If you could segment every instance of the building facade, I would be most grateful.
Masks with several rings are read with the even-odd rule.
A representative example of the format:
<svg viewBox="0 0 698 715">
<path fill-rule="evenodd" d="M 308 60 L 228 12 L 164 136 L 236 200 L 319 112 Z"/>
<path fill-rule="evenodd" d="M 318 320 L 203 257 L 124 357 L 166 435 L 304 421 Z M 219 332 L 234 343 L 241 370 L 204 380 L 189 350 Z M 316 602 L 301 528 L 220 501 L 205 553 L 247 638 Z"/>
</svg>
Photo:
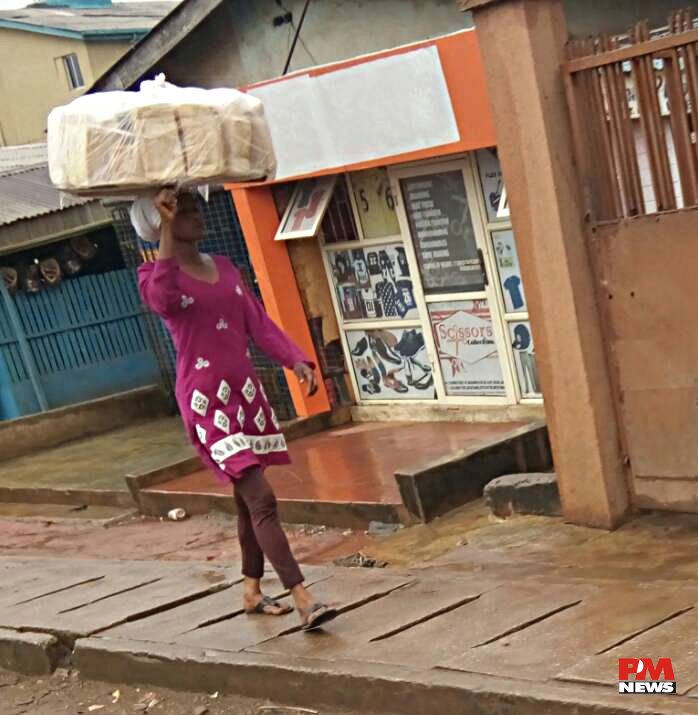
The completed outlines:
<svg viewBox="0 0 698 715">
<path fill-rule="evenodd" d="M 45 141 L 46 118 L 50 110 L 79 96 L 106 70 L 165 16 L 175 3 L 136 3 L 112 7 L 110 2 L 90 2 L 86 0 L 61 0 L 61 2 L 47 3 L 40 8 L 29 7 L 0 13 L 0 147 Z"/>
</svg>

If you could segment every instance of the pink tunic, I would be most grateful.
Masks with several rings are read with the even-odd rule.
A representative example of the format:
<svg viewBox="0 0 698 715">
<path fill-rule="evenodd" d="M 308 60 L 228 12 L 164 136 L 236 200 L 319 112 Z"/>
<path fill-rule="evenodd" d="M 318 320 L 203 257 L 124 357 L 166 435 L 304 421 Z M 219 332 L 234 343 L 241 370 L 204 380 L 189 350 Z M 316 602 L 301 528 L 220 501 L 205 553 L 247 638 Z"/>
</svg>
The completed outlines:
<svg viewBox="0 0 698 715">
<path fill-rule="evenodd" d="M 246 286 L 239 271 L 224 257 L 214 256 L 220 279 L 214 284 L 199 280 L 182 271 L 173 257 L 142 264 L 138 271 L 140 293 L 145 303 L 164 319 L 177 351 L 176 396 L 186 429 L 203 462 L 212 468 L 221 481 L 228 483 L 248 467 L 290 463 L 285 440 L 274 412 L 269 403 L 249 357 L 248 346 L 250 338 L 269 357 L 289 369 L 302 361 L 312 366 L 311 361 L 271 320 Z"/>
</svg>

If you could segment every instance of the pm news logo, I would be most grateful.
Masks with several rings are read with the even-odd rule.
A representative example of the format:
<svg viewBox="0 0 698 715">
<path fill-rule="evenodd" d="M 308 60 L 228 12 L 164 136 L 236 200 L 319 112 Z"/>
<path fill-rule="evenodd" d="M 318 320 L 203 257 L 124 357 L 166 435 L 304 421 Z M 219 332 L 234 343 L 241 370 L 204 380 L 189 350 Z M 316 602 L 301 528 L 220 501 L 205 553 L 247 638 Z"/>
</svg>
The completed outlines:
<svg viewBox="0 0 698 715">
<path fill-rule="evenodd" d="M 677 689 L 671 658 L 659 658 L 656 666 L 651 658 L 619 658 L 619 694 L 676 694 Z"/>
</svg>

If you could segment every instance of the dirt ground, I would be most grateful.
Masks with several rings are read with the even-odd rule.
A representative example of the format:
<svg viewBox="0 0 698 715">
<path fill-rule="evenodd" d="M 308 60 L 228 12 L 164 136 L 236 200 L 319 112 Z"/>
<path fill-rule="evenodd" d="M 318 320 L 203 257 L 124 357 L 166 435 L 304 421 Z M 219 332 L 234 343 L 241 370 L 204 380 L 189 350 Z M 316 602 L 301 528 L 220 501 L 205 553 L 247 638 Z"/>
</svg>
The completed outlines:
<svg viewBox="0 0 698 715">
<path fill-rule="evenodd" d="M 59 670 L 51 676 L 35 678 L 0 670 L 0 715 L 57 715 L 64 712 L 73 715 L 132 715 L 141 713 L 148 715 L 353 715 L 345 711 L 293 708 L 231 695 L 182 693 L 148 686 L 118 686 L 91 681 L 80 680 L 75 672 Z"/>
<path fill-rule="evenodd" d="M 213 513 L 175 522 L 137 515 L 120 509 L 101 507 L 80 508 L 51 505 L 30 505 L 0 504 L 0 556 L 54 556 L 58 558 L 92 558 L 229 562 L 239 561 L 240 557 L 235 518 L 229 515 Z M 369 538 L 364 532 L 312 526 L 288 525 L 286 530 L 294 552 L 300 562 L 310 564 L 328 563 L 337 558 L 362 550 Z"/>
</svg>

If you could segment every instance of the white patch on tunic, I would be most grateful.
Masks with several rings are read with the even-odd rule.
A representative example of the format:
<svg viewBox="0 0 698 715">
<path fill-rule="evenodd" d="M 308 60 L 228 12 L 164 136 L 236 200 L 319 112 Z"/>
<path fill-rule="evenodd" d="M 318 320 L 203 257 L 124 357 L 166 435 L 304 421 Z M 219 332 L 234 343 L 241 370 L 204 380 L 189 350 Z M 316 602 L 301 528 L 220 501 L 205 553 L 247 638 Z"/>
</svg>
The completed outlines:
<svg viewBox="0 0 698 715">
<path fill-rule="evenodd" d="M 274 410 L 272 408 L 271 412 L 271 416 L 272 422 L 277 430 L 280 429 L 280 425 L 278 419 Z"/>
<path fill-rule="evenodd" d="M 222 318 L 220 318 L 216 325 L 216 329 L 220 331 L 223 330 L 227 330 L 229 326 L 227 322 Z"/>
<path fill-rule="evenodd" d="M 220 410 L 216 410 L 214 416 L 214 425 L 219 429 L 227 434 L 231 433 L 230 432 L 230 419 Z"/>
<path fill-rule="evenodd" d="M 210 362 L 204 358 L 202 357 L 198 357 L 195 365 L 195 369 L 197 370 L 201 370 L 210 367 Z"/>
<path fill-rule="evenodd" d="M 206 443 L 207 433 L 205 429 L 199 425 L 197 423 L 196 427 L 196 431 L 199 439 L 201 443 L 205 445 Z"/>
<path fill-rule="evenodd" d="M 191 409 L 196 413 L 205 418 L 209 403 L 209 398 L 199 391 L 195 389 L 192 395 L 191 405 Z"/>
<path fill-rule="evenodd" d="M 254 421 L 260 433 L 262 433 L 266 427 L 267 421 L 263 409 L 260 407 L 257 414 L 254 419 Z"/>
<path fill-rule="evenodd" d="M 187 308 L 195 302 L 193 297 L 182 294 L 181 297 L 181 303 L 180 303 L 182 308 L 185 309 Z"/>
<path fill-rule="evenodd" d="M 242 389 L 242 393 L 246 399 L 248 403 L 252 403 L 254 400 L 257 393 L 257 390 L 251 378 L 248 377 Z"/>
<path fill-rule="evenodd" d="M 228 436 L 214 443 L 211 447 L 211 455 L 214 460 L 222 469 L 224 461 L 244 450 L 251 450 L 256 454 L 267 454 L 273 452 L 284 452 L 287 448 L 285 437 L 281 434 L 277 434 L 262 436 L 253 436 L 240 433 Z"/>
<path fill-rule="evenodd" d="M 242 406 L 240 406 L 238 410 L 237 417 L 237 419 L 241 429 L 243 429 L 245 424 L 245 414 L 244 410 Z"/>
<path fill-rule="evenodd" d="M 231 389 L 229 385 L 226 380 L 221 380 L 217 393 L 217 397 L 223 404 L 227 405 L 231 394 Z"/>
<path fill-rule="evenodd" d="M 240 296 L 243 296 L 243 291 L 240 285 L 238 284 L 235 289 L 237 294 Z"/>
<path fill-rule="evenodd" d="M 260 381 L 260 392 L 265 401 L 268 403 L 268 398 L 263 385 Z"/>
</svg>

